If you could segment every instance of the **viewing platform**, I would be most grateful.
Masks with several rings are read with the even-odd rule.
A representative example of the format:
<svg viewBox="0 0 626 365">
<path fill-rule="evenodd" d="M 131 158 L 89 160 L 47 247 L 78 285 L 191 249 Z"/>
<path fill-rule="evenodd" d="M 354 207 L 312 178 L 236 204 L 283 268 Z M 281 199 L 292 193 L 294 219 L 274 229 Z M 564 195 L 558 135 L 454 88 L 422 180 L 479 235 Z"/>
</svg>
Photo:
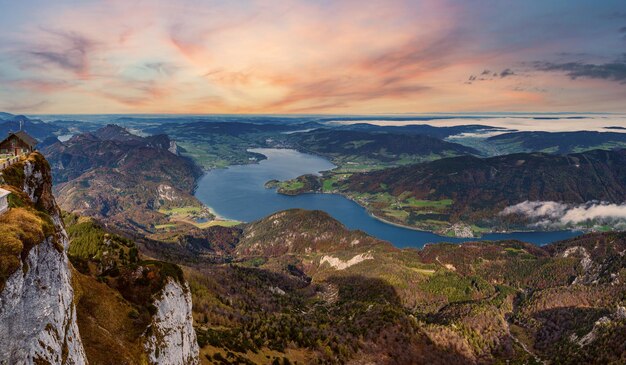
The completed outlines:
<svg viewBox="0 0 626 365">
<path fill-rule="evenodd" d="M 20 156 L 10 155 L 5 156 L 1 155 L 0 156 L 0 171 L 1 171 L 7 168 L 20 160 Z"/>
</svg>

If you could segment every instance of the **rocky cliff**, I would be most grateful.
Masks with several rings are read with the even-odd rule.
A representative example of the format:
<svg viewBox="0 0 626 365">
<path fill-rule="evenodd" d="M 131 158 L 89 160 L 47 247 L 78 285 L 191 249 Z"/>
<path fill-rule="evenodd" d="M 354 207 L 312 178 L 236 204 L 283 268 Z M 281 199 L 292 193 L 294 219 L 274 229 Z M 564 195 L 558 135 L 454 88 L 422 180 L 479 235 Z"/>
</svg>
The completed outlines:
<svg viewBox="0 0 626 365">
<path fill-rule="evenodd" d="M 137 363 L 164 364 L 198 364 L 198 347 L 191 316 L 191 294 L 179 268 L 174 265 L 156 261 L 142 260 L 132 242 L 106 232 L 90 221 L 75 219 L 75 224 L 66 226 L 52 193 L 52 181 L 49 164 L 41 154 L 34 153 L 1 172 L 0 186 L 11 192 L 8 211 L 0 216 L 0 342 L 0 364 L 133 364 Z"/>
<path fill-rule="evenodd" d="M 13 192 L 11 200 L 11 210 L 0 217 L 0 245 L 2 256 L 2 279 L 6 280 L 0 294 L 0 344 L 0 357 L 11 364 L 49 363 L 54 364 L 83 364 L 87 362 L 76 319 L 76 314 L 69 262 L 65 251 L 70 243 L 61 221 L 59 211 L 52 197 L 50 171 L 46 161 L 38 154 L 32 154 L 29 158 L 4 171 L 2 184 Z"/>
<path fill-rule="evenodd" d="M 192 323 L 192 307 L 191 294 L 187 284 L 182 284 L 170 278 L 162 290 L 160 297 L 155 300 L 153 304 L 157 313 L 153 316 L 152 323 L 146 331 L 146 338 L 145 347 L 149 355 L 149 360 L 151 364 L 176 365 L 197 364 L 199 350 L 195 332 Z"/>
</svg>

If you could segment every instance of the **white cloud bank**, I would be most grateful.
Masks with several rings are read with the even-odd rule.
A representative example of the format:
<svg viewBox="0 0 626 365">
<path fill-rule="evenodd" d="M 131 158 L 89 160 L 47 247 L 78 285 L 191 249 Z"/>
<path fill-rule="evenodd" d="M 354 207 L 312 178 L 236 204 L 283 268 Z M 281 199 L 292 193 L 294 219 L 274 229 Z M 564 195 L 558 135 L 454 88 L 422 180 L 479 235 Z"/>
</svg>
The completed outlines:
<svg viewBox="0 0 626 365">
<path fill-rule="evenodd" d="M 537 222 L 534 224 L 543 226 L 556 225 L 574 225 L 591 222 L 598 224 L 612 224 L 616 227 L 626 227 L 626 203 L 616 204 L 594 201 L 576 206 L 552 201 L 524 201 L 524 202 L 505 208 L 499 215 L 507 215 L 516 214 L 525 216 Z"/>
<path fill-rule="evenodd" d="M 468 118 L 474 114 L 457 114 L 414 114 L 420 117 L 410 121 L 405 113 L 406 120 L 386 120 L 382 118 L 378 120 L 360 119 L 327 121 L 326 123 L 336 125 L 345 125 L 363 123 L 385 126 L 401 126 L 426 124 L 437 127 L 446 127 L 477 124 L 506 129 L 511 129 L 522 131 L 568 132 L 577 131 L 592 131 L 626 133 L 626 129 L 607 129 L 608 125 L 626 128 L 626 114 L 561 114 L 557 115 L 549 114 L 509 115 L 502 113 L 502 115 L 480 116 Z M 424 117 L 438 117 L 443 119 L 424 120 Z M 544 117 L 555 118 L 548 120 L 535 118 Z"/>
</svg>

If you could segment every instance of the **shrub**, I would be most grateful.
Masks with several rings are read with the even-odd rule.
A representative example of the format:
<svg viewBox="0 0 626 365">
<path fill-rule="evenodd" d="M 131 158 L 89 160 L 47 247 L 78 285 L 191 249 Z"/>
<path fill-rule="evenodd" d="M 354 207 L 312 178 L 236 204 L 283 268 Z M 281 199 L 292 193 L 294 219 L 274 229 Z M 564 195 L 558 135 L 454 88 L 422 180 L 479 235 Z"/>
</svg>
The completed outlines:
<svg viewBox="0 0 626 365">
<path fill-rule="evenodd" d="M 55 234 L 54 226 L 48 216 L 40 212 L 27 208 L 12 208 L 7 212 L 0 216 L 0 290 L 3 289 L 6 281 L 20 266 L 20 259 L 25 260 L 32 247 L 41 243 L 47 238 Z"/>
</svg>

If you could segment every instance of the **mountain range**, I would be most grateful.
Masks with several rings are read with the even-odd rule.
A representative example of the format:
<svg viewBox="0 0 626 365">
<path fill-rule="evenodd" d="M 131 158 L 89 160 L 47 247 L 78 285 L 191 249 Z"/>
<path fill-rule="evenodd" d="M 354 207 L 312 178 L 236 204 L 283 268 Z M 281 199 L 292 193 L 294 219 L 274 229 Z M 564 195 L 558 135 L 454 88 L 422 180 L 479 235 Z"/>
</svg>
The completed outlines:
<svg viewBox="0 0 626 365">
<path fill-rule="evenodd" d="M 255 222 L 237 227 L 211 227 L 193 231 L 174 242 L 161 242 L 144 237 L 130 239 L 110 231 L 110 224 L 74 214 L 61 214 L 52 195 L 52 175 L 48 162 L 37 152 L 3 171 L 1 187 L 12 192 L 9 212 L 0 216 L 0 267 L 2 276 L 0 325 L 16 330 L 0 334 L 3 359 L 29 358 L 52 362 L 113 364 L 126 363 L 172 364 L 217 363 L 431 363 L 435 364 L 528 363 L 620 363 L 625 352 L 626 310 L 623 302 L 626 235 L 619 233 L 595 233 L 541 247 L 515 241 L 428 245 L 421 250 L 395 248 L 391 244 L 347 228 L 323 212 L 294 209 L 275 213 Z M 117 138 L 107 132 L 108 138 L 129 139 L 145 147 L 146 140 L 127 136 Z M 46 308 L 55 308 L 55 316 L 39 316 Z M 605 152 L 604 163 L 617 157 Z"/>
<path fill-rule="evenodd" d="M 620 233 L 592 234 L 542 247 L 511 241 L 428 245 L 422 250 L 401 250 L 358 231 L 350 231 L 326 214 L 318 211 L 290 210 L 276 213 L 231 232 L 225 242 L 213 235 L 210 245 L 222 247 L 228 243 L 228 265 L 178 259 L 192 287 L 196 327 L 203 354 L 216 363 L 222 356 L 234 362 L 262 362 L 263 357 L 284 354 L 291 361 L 341 363 L 431 363 L 435 364 L 530 363 L 546 360 L 558 363 L 594 363 L 617 362 L 624 350 L 622 332 L 626 325 L 626 311 L 620 298 L 626 289 L 622 279 L 625 262 L 621 253 L 626 247 L 626 236 Z M 179 245 L 177 250 L 195 252 L 197 247 Z"/>
<path fill-rule="evenodd" d="M 612 132 L 581 131 L 569 132 L 544 132 L 537 131 L 533 132 L 524 132 L 506 133 L 487 138 L 486 142 L 494 146 L 502 153 L 521 152 L 529 152 L 538 151 L 562 154 L 581 152 L 593 149 L 603 149 L 607 150 L 625 148 L 626 146 L 626 133 Z"/>
<path fill-rule="evenodd" d="M 479 154 L 475 149 L 421 134 L 402 134 L 353 130 L 318 129 L 310 131 L 292 134 L 288 136 L 288 141 L 298 150 L 323 156 L 328 158 L 336 164 L 345 169 L 361 168 L 366 170 L 389 166 L 434 160 L 439 158 L 469 154 Z"/>
<path fill-rule="evenodd" d="M 503 216 L 506 209 L 531 202 L 578 207 L 588 204 L 621 204 L 626 198 L 626 151 L 610 148 L 569 154 L 534 152 L 484 158 L 477 150 L 440 139 L 464 129 L 449 130 L 436 138 L 407 130 L 405 134 L 360 127 L 328 129 L 292 120 L 288 127 L 278 128 L 268 121 L 256 125 L 207 125 L 192 143 L 184 137 L 196 127 L 173 123 L 152 131 L 179 133 L 175 139 L 137 127 L 142 118 L 129 118 L 127 128 L 109 124 L 58 142 L 55 129 L 41 148 L 0 173 L 0 187 L 10 192 L 7 212 L 0 214 L 0 327 L 12 330 L 0 332 L 0 358 L 15 363 L 157 364 L 371 364 L 540 364 L 619 364 L 626 354 L 626 234 L 620 232 L 591 233 L 541 247 L 518 241 L 427 244 L 423 249 L 401 249 L 358 230 L 351 230 L 324 212 L 295 209 L 276 212 L 253 222 L 222 225 L 192 194 L 211 153 L 230 162 L 254 163 L 263 157 L 246 151 L 250 146 L 293 147 L 333 159 L 340 167 L 321 176 L 306 175 L 289 182 L 271 182 L 283 193 L 328 192 L 345 194 L 385 220 L 432 230 L 462 224 L 479 233 L 486 229 L 513 229 L 530 223 L 519 211 Z M 215 150 L 203 155 L 197 153 L 214 142 Z"/>
<path fill-rule="evenodd" d="M 66 142 L 59 141 L 42 149 L 42 153 L 46 156 L 52 167 L 56 192 L 60 206 L 65 210 L 100 219 L 126 230 L 148 232 L 153 231 L 154 225 L 168 222 L 167 217 L 158 210 L 181 207 L 196 207 L 199 211 L 202 206 L 192 195 L 197 179 L 201 174 L 201 170 L 190 160 L 178 155 L 176 144 L 165 135 L 142 137 L 131 134 L 125 129 L 115 125 L 109 125 L 91 133 L 85 133 L 74 136 Z"/>
</svg>

